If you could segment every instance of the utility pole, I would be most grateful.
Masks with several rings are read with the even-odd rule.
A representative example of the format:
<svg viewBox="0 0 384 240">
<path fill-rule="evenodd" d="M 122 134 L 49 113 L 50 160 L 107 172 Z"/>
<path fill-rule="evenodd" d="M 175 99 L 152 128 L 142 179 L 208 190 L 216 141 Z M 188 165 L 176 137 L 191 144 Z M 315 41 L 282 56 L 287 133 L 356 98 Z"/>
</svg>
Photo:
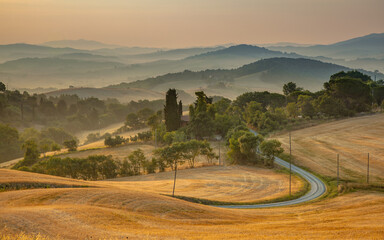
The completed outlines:
<svg viewBox="0 0 384 240">
<path fill-rule="evenodd" d="M 175 164 L 175 168 L 174 181 L 173 190 L 172 197 L 174 197 L 175 187 L 176 182 L 177 168 L 177 162 L 175 159 L 175 163 L 173 164 Z"/>
<path fill-rule="evenodd" d="M 157 127 L 155 130 L 155 148 L 157 148 Z"/>
<path fill-rule="evenodd" d="M 219 166 L 221 166 L 221 153 L 220 148 L 221 142 L 220 139 L 218 145 L 219 143 Z"/>
<path fill-rule="evenodd" d="M 339 154 L 337 154 L 337 188 L 339 185 Z"/>
<path fill-rule="evenodd" d="M 289 179 L 289 196 L 291 196 L 291 180 L 292 176 L 291 171 L 292 167 L 291 169 L 292 156 L 291 139 L 291 132 L 289 132 L 289 141 L 290 149 L 290 153 L 289 172 L 290 172 Z"/>
<path fill-rule="evenodd" d="M 368 152 L 368 157 L 367 161 L 368 159 L 367 164 L 367 184 L 369 184 L 369 166 L 370 156 Z"/>
</svg>

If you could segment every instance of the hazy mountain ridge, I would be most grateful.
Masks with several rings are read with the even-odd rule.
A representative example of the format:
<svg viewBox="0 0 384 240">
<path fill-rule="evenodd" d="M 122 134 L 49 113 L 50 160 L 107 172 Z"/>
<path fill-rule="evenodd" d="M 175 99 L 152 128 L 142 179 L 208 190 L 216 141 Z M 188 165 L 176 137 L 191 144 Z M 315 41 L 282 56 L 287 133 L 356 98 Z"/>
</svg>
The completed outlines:
<svg viewBox="0 0 384 240">
<path fill-rule="evenodd" d="M 124 64 L 120 57 L 116 56 L 116 59 L 104 59 L 107 61 L 99 60 L 104 56 L 90 52 L 68 52 L 61 53 L 50 58 L 29 58 L 16 60 L 0 64 L 0 76 L 6 77 L 16 87 L 22 85 L 24 81 L 32 82 L 38 79 L 42 84 L 51 84 L 50 87 L 63 87 L 65 85 L 56 85 L 58 81 L 67 83 L 66 85 L 87 86 L 87 81 L 91 82 L 88 85 L 101 87 L 107 85 L 124 81 L 132 81 L 165 74 L 172 72 L 179 72 L 186 69 L 194 71 L 198 71 L 208 69 L 227 69 L 236 68 L 263 58 L 275 57 L 300 56 L 295 54 L 288 54 L 248 45 L 240 45 L 214 51 L 209 51 L 210 49 L 200 49 L 197 51 L 208 51 L 207 53 L 199 54 L 179 60 L 161 60 L 139 64 Z M 60 71 L 52 71 L 52 64 L 62 61 L 63 67 L 57 66 Z M 79 67 L 85 66 L 82 72 Z M 29 68 L 31 64 L 35 67 L 33 69 Z M 92 67 L 88 65 L 100 66 L 98 67 Z M 181 52 L 176 50 L 172 52 Z M 72 64 L 73 68 L 69 67 Z M 71 70 L 76 68 L 76 71 Z M 196 51 L 195 48 L 192 52 Z"/>
<path fill-rule="evenodd" d="M 335 58 L 339 58 L 350 59 L 371 57 L 378 58 L 384 58 L 384 33 L 374 33 L 368 35 L 347 40 L 327 45 L 316 45 L 305 47 L 290 46 L 286 46 L 268 47 L 268 49 L 282 51 L 293 52 L 304 55 L 311 56 L 323 56 Z"/>
<path fill-rule="evenodd" d="M 185 86 L 184 90 L 189 91 L 196 89 L 206 89 L 211 92 L 214 89 L 221 89 L 221 91 L 229 91 L 232 89 L 235 91 L 245 91 L 260 87 L 264 85 L 274 89 L 273 90 L 281 92 L 283 84 L 292 81 L 307 89 L 314 90 L 320 90 L 324 82 L 328 81 L 330 76 L 336 72 L 352 70 L 350 68 L 330 63 L 325 63 L 320 61 L 301 58 L 269 58 L 245 65 L 239 68 L 230 70 L 221 70 L 185 71 L 176 73 L 172 73 L 156 77 L 129 83 L 123 83 L 110 87 L 125 88 L 133 87 L 138 88 L 143 88 L 158 91 L 164 91 L 167 86 L 175 86 L 178 88 Z M 362 70 L 365 73 L 373 77 L 374 73 Z M 382 73 L 379 77 L 384 77 Z"/>
<path fill-rule="evenodd" d="M 0 72 L 3 71 L 9 73 L 19 74 L 38 75 L 42 74 L 77 73 L 86 72 L 94 70 L 99 70 L 103 68 L 107 69 L 125 66 L 124 64 L 117 62 L 106 62 L 90 61 L 70 59 L 52 58 L 24 58 L 16 60 L 9 61 L 0 65 Z M 44 69 L 41 69 L 43 65 Z"/>
<path fill-rule="evenodd" d="M 127 103 L 131 101 L 148 100 L 153 100 L 164 99 L 166 93 L 162 92 L 158 92 L 150 90 L 137 88 L 110 88 L 112 87 L 96 88 L 84 87 L 76 88 L 72 87 L 70 88 L 60 89 L 52 91 L 47 92 L 43 93 L 48 96 L 53 96 L 55 97 L 63 95 L 76 95 L 82 98 L 87 98 L 94 97 L 98 98 L 102 100 L 112 99 L 116 99 L 122 103 Z M 191 103 L 196 99 L 184 91 L 180 89 L 177 90 L 179 100 L 181 100 L 185 103 Z"/>
<path fill-rule="evenodd" d="M 91 40 L 80 39 L 76 40 L 63 40 L 51 41 L 45 42 L 39 45 L 60 48 L 67 47 L 85 50 L 92 50 L 104 48 L 116 48 L 123 47 L 119 45 L 107 44 L 100 42 Z"/>
<path fill-rule="evenodd" d="M 288 53 L 267 48 L 244 44 L 225 47 L 220 46 L 176 49 L 143 48 L 139 47 L 105 48 L 94 50 L 82 50 L 71 48 L 57 48 L 25 44 L 0 45 L 0 60 L 11 59 L 10 61 L 0 64 L 0 77 L 12 88 L 22 87 L 27 88 L 34 88 L 36 84 L 48 87 L 62 88 L 71 85 L 78 87 L 83 86 L 99 87 L 124 82 L 131 82 L 140 79 L 146 79 L 171 73 L 178 73 L 186 70 L 198 72 L 208 69 L 235 69 L 262 59 L 277 58 L 302 58 L 315 59 L 324 62 L 333 63 L 350 68 L 362 68 L 372 71 L 377 70 L 384 71 L 383 57 L 376 59 L 377 54 L 367 57 L 362 57 L 346 60 L 337 56 L 327 56 L 327 50 L 318 50 L 326 57 L 307 57 L 294 53 Z M 345 50 L 347 45 L 355 52 L 364 51 L 369 55 L 365 48 L 381 49 L 383 34 L 372 34 L 367 36 L 349 40 L 331 45 L 326 45 L 306 47 L 294 47 L 303 50 L 314 51 L 313 48 L 336 48 L 339 52 Z M 269 68 L 265 73 L 258 72 L 258 78 L 266 79 L 277 72 Z M 196 84 L 185 86 L 190 89 Z M 300 70 L 306 72 L 305 67 Z M 366 47 L 357 48 L 361 45 Z"/>
<path fill-rule="evenodd" d="M 70 53 L 90 53 L 89 51 L 70 48 L 55 48 L 44 46 L 35 45 L 20 43 L 16 43 L 18 44 L 0 45 L 0 61 L 5 61 L 16 60 L 21 58 L 25 58 L 48 57 Z"/>
</svg>

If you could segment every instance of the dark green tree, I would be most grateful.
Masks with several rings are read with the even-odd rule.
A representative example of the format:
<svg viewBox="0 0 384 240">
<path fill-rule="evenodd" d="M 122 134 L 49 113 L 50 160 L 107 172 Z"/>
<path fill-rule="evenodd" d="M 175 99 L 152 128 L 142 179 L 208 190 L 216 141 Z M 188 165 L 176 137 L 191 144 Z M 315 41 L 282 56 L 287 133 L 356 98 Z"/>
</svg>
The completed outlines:
<svg viewBox="0 0 384 240">
<path fill-rule="evenodd" d="M 284 84 L 283 89 L 283 94 L 287 96 L 296 91 L 300 91 L 304 89 L 300 88 L 298 88 L 296 84 L 297 83 L 291 82 L 287 82 L 289 83 Z"/>
<path fill-rule="evenodd" d="M 179 106 L 177 102 L 177 93 L 175 89 L 169 89 L 166 94 L 166 104 L 164 108 L 164 113 L 166 128 L 168 132 L 170 131 L 174 131 L 180 128 L 181 118 L 179 107 Z"/>
<path fill-rule="evenodd" d="M 16 128 L 11 127 L 0 123 L 0 162 L 3 162 L 14 158 L 21 157 L 22 155 L 21 147 L 21 143 L 19 141 L 19 134 Z"/>
<path fill-rule="evenodd" d="M 77 149 L 77 141 L 73 139 L 74 140 L 68 140 L 63 142 L 65 143 L 63 143 L 66 148 L 68 148 L 68 151 L 76 151 Z"/>
<path fill-rule="evenodd" d="M 143 125 L 140 121 L 137 115 L 138 114 L 132 113 L 131 113 L 127 115 L 125 124 L 130 127 L 134 129 L 138 129 L 142 127 L 143 127 Z"/>
<path fill-rule="evenodd" d="M 282 147 L 281 148 L 281 143 L 277 140 L 273 139 L 271 140 L 267 140 L 263 141 L 260 145 L 260 149 L 264 156 L 265 156 L 265 160 L 264 164 L 267 166 L 269 166 L 273 167 L 274 165 L 274 157 L 283 152 L 284 151 Z"/>
<path fill-rule="evenodd" d="M 0 82 L 0 92 L 4 92 L 6 89 L 6 87 L 4 83 Z"/>
</svg>

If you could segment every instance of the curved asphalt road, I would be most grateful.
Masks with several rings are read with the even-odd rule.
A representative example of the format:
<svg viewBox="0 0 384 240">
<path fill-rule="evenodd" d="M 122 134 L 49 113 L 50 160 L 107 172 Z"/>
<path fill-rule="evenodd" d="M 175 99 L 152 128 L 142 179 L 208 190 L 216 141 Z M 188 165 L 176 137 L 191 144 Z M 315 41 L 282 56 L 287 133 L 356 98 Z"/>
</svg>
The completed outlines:
<svg viewBox="0 0 384 240">
<path fill-rule="evenodd" d="M 310 191 L 302 197 L 292 200 L 280 202 L 270 203 L 265 204 L 245 205 L 213 205 L 216 207 L 226 208 L 241 209 L 263 208 L 272 207 L 276 207 L 287 206 L 305 202 L 313 200 L 323 195 L 326 191 L 326 187 L 324 183 L 317 177 L 310 173 L 292 164 L 291 166 L 292 172 L 296 173 L 308 181 L 311 187 Z M 275 156 L 275 163 L 289 169 L 289 163 Z M 256 135 L 258 134 L 254 131 L 250 130 Z"/>
</svg>

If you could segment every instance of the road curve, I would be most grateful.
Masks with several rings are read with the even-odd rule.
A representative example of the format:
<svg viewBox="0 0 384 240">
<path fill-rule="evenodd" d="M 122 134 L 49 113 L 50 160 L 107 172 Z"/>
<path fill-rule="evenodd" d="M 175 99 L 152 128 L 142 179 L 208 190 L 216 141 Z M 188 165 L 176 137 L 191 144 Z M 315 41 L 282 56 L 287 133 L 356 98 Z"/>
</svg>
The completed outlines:
<svg viewBox="0 0 384 240">
<path fill-rule="evenodd" d="M 326 187 L 322 180 L 310 173 L 292 164 L 291 166 L 292 172 L 296 173 L 308 181 L 311 187 L 310 191 L 303 196 L 299 198 L 292 200 L 280 202 L 262 204 L 246 205 L 215 205 L 213 206 L 223 208 L 242 209 L 265 208 L 270 207 L 279 207 L 292 205 L 302 203 L 313 200 L 323 195 L 326 191 Z M 289 169 L 289 163 L 275 156 L 275 163 Z M 258 134 L 251 130 L 256 136 Z"/>
</svg>

